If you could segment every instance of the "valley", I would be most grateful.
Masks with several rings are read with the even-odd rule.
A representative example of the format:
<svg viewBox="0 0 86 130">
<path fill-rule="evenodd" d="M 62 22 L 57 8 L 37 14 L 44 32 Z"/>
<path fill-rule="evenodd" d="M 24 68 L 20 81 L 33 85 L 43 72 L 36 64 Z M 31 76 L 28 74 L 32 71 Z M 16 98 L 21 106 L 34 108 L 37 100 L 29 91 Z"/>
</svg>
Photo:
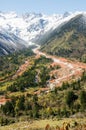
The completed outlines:
<svg viewBox="0 0 86 130">
<path fill-rule="evenodd" d="M 62 124 L 64 121 L 69 123 L 70 121 L 71 126 L 70 130 L 76 128 L 83 126 L 84 123 L 85 125 L 85 112 L 83 108 L 86 108 L 80 100 L 79 94 L 80 96 L 84 90 L 85 92 L 86 74 L 85 72 L 86 68 L 86 64 L 80 62 L 76 60 L 72 61 L 66 58 L 59 57 L 50 55 L 45 52 L 41 52 L 40 47 L 38 44 L 37 47 L 33 49 L 32 48 L 33 54 L 30 50 L 30 52 L 24 52 L 26 56 L 24 60 L 23 58 L 23 63 L 19 65 L 19 66 L 15 72 L 12 76 L 11 80 L 7 86 L 5 87 L 4 91 L 2 91 L 4 86 L 4 81 L 6 85 L 7 84 L 9 80 L 3 80 L 3 86 L 1 86 L 0 91 L 4 94 L 1 94 L 0 99 L 0 105 L 2 106 L 0 110 L 2 119 L 1 117 L 0 121 L 2 126 L 1 126 L 1 130 L 5 129 L 7 130 L 12 128 L 23 129 L 27 130 L 28 128 L 33 130 L 38 129 L 43 129 L 46 127 L 47 123 L 50 124 L 52 130 L 55 129 L 56 125 L 60 123 L 61 123 L 60 127 L 62 127 Z M 71 91 L 74 98 L 75 97 L 74 101 L 70 99 L 69 100 L 73 103 L 73 107 L 71 103 L 68 107 L 67 103 L 67 96 Z M 76 126 L 72 127 L 72 123 L 75 123 L 73 122 L 77 122 L 81 125 L 80 126 Z M 78 107 L 79 104 L 81 106 L 76 109 L 76 105 Z M 11 122 L 14 122 L 14 124 L 10 126 Z M 10 107 L 7 109 L 7 103 Z M 70 106 L 70 105 L 74 108 L 72 110 Z M 75 117 L 70 117 L 74 115 L 72 114 L 73 112 Z M 43 126 L 42 127 L 41 123 L 44 122 Z M 21 125 L 21 123 L 24 123 L 24 126 Z M 34 76 L 36 76 L 36 78 L 34 81 Z M 9 126 L 4 126 L 2 125 L 8 125 L 9 123 Z M 81 104 L 82 103 L 83 107 L 82 109 Z M 81 120 L 81 117 L 83 117 L 83 120 Z M 15 114 L 16 116 L 18 119 L 15 118 Z M 8 123 L 6 124 L 6 120 L 7 120 Z M 12 113 L 9 108 L 11 108 Z M 52 120 L 51 118 L 50 116 L 52 116 Z M 40 122 L 39 126 L 38 122 Z M 45 119 L 48 118 L 48 120 Z M 19 102 L 18 104 L 16 103 Z M 5 108 L 6 107 L 7 111 Z M 63 118 L 66 117 L 68 118 Z M 80 129 L 83 130 L 85 129 Z"/>
<path fill-rule="evenodd" d="M 43 89 L 39 89 L 37 93 L 39 94 L 42 90 L 43 93 L 43 91 L 47 92 L 46 91 L 54 89 L 56 87 L 60 87 L 63 83 L 64 82 L 68 82 L 66 81 L 70 82 L 77 80 L 79 80 L 80 79 L 82 74 L 86 69 L 86 65 L 85 63 L 81 63 L 77 61 L 73 61 L 60 57 L 53 56 L 46 53 L 42 52 L 38 49 L 40 49 L 40 46 L 37 46 L 37 48 L 33 49 L 33 53 L 37 56 L 34 57 L 37 59 L 41 57 L 42 56 L 44 56 L 45 57 L 53 60 L 53 63 L 52 64 L 61 66 L 61 68 L 56 70 L 54 70 L 50 73 L 52 74 L 56 77 L 54 79 L 50 79 L 48 82 L 47 86 L 45 87 L 48 87 Z M 25 63 L 21 65 L 15 74 L 16 75 L 13 75 L 12 79 L 16 79 L 17 77 L 22 75 L 28 68 L 29 67 L 32 65 L 31 61 L 27 60 L 23 62 L 25 62 Z"/>
<path fill-rule="evenodd" d="M 81 12 L 69 13 L 60 15 L 56 14 L 49 16 L 42 14 L 31 13 L 29 14 L 27 13 L 20 17 L 14 12 L 6 13 L 0 12 L 0 130 L 58 130 L 62 130 L 61 128 L 66 127 L 62 129 L 65 130 L 86 130 L 86 12 Z M 68 127 L 70 123 L 70 128 Z"/>
</svg>

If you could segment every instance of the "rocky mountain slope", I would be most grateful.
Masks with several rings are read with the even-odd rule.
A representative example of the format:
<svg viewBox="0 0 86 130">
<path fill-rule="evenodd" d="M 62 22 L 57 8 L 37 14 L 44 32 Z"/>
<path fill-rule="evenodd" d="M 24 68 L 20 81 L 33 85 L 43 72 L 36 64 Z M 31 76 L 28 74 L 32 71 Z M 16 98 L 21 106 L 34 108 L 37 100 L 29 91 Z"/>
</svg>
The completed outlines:
<svg viewBox="0 0 86 130">
<path fill-rule="evenodd" d="M 25 49 L 27 47 L 27 43 L 26 42 L 15 35 L 11 33 L 6 32 L 6 30 L 0 30 L 0 55 L 6 55 L 14 52 L 20 50 Z"/>
<path fill-rule="evenodd" d="M 7 13 L 0 12 L 0 29 L 1 27 L 10 32 L 13 33 L 18 36 L 24 40 L 29 41 L 29 43 L 30 45 L 30 41 L 34 39 L 35 37 L 39 37 L 42 33 L 43 34 L 50 29 L 53 25 L 55 23 L 59 20 L 63 18 L 63 16 L 61 15 L 57 15 L 59 14 L 48 16 L 43 14 L 29 13 L 23 14 L 22 16 L 18 16 L 15 12 L 11 12 Z"/>
<path fill-rule="evenodd" d="M 27 13 L 21 16 L 18 16 L 15 12 L 3 13 L 5 12 L 0 12 L 0 55 L 7 54 L 11 53 L 15 51 L 20 50 L 23 48 L 27 47 L 31 44 L 32 46 L 32 40 L 36 38 L 38 39 L 40 35 L 44 34 L 47 30 L 49 30 L 52 25 L 53 27 L 53 19 L 54 21 L 55 22 L 63 17 L 60 15 L 47 16 L 43 14 L 29 13 Z"/>
<path fill-rule="evenodd" d="M 77 58 L 82 59 L 86 57 L 86 13 L 81 13 L 79 14 L 78 14 L 74 17 L 73 17 L 68 21 L 65 22 L 53 30 L 54 31 L 49 32 L 40 39 L 40 43 L 42 44 L 42 51 L 45 51 L 52 54 L 60 56 L 65 57 Z"/>
</svg>

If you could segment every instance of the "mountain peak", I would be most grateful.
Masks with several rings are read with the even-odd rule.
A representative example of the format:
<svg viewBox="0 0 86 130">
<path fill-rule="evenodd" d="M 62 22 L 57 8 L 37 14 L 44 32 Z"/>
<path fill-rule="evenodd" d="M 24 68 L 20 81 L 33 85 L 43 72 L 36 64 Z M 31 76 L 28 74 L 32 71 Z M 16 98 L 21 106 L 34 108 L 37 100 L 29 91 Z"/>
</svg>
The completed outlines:
<svg viewBox="0 0 86 130">
<path fill-rule="evenodd" d="M 40 37 L 40 35 L 43 35 L 50 30 L 53 29 L 57 28 L 59 25 L 63 24 L 68 21 L 72 18 L 77 16 L 77 15 L 81 14 L 85 15 L 86 13 L 86 12 L 80 12 L 78 11 L 73 13 L 69 12 L 65 12 L 63 15 L 61 14 L 46 15 L 41 13 L 26 13 L 22 15 L 24 16 L 16 16 L 18 15 L 14 12 L 10 12 L 6 13 L 0 12 L 0 28 L 2 27 L 4 29 L 9 32 L 13 33 L 24 40 L 28 41 L 29 42 L 33 41 L 35 39 Z"/>
<path fill-rule="evenodd" d="M 65 12 L 63 15 L 63 17 L 67 17 L 72 14 L 69 12 Z"/>
</svg>

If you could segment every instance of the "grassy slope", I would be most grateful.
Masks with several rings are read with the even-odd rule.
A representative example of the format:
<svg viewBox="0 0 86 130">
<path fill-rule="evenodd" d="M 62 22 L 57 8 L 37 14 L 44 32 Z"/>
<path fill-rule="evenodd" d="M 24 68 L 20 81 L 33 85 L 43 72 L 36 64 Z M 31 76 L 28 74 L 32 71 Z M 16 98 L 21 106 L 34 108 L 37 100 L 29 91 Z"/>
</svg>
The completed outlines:
<svg viewBox="0 0 86 130">
<path fill-rule="evenodd" d="M 54 128 L 58 125 L 58 126 L 62 127 L 63 122 L 68 122 L 69 123 L 70 122 L 71 127 L 70 130 L 74 130 L 74 127 L 71 126 L 74 124 L 74 122 L 78 122 L 80 124 L 85 124 L 86 120 L 84 117 L 84 119 L 78 118 L 80 119 L 73 119 L 71 118 L 67 119 L 65 118 L 63 119 L 55 120 L 57 119 L 53 120 L 51 119 L 47 120 L 49 119 L 44 120 L 40 120 L 30 121 L 24 121 L 17 123 L 7 126 L 4 126 L 0 127 L 0 130 L 16 130 L 14 129 L 19 130 L 29 130 L 27 129 L 32 130 L 44 130 L 44 129 L 47 124 L 51 124 L 49 125 Z M 54 130 L 53 128 L 52 130 Z"/>
</svg>

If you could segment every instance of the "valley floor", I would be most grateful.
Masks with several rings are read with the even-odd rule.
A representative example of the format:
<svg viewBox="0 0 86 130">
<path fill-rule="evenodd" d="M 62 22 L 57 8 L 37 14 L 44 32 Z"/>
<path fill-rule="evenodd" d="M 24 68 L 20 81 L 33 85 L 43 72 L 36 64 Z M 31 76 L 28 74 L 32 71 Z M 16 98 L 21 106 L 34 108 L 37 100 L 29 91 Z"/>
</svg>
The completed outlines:
<svg viewBox="0 0 86 130">
<path fill-rule="evenodd" d="M 50 90 L 51 89 L 56 86 L 57 86 L 57 87 L 62 85 L 63 82 L 65 82 L 73 80 L 78 80 L 81 76 L 84 71 L 85 69 L 86 71 L 86 64 L 84 63 L 79 62 L 77 61 L 73 61 L 60 57 L 58 57 L 46 54 L 45 52 L 42 52 L 38 49 L 40 49 L 40 46 L 37 47 L 39 48 L 33 49 L 33 51 L 36 55 L 37 57 L 42 56 L 46 56 L 44 57 L 49 58 L 53 60 L 53 63 L 61 66 L 61 69 L 58 70 L 53 72 L 53 74 L 57 77 L 53 80 L 50 80 L 49 83 Z"/>
<path fill-rule="evenodd" d="M 75 81 L 75 79 L 79 79 L 84 71 L 85 69 L 86 71 L 86 64 L 68 60 L 69 59 L 60 58 L 53 56 L 47 54 L 39 51 L 39 48 L 35 49 L 32 51 L 36 54 L 35 58 L 40 58 L 38 57 L 43 56 L 45 57 L 53 60 L 53 63 L 57 64 L 55 65 L 59 65 L 62 67 L 59 69 L 57 69 L 57 75 L 56 72 L 52 71 L 56 76 L 54 80 L 52 80 L 50 79 L 48 84 L 49 86 L 44 87 L 46 88 L 38 88 L 36 92 L 40 90 L 39 95 L 41 91 L 45 91 L 44 92 L 49 90 L 52 89 L 53 86 L 57 86 L 57 87 L 62 85 L 63 82 L 70 81 L 74 79 Z M 68 130 L 86 130 L 86 118 L 65 118 L 61 119 L 61 118 L 59 119 L 55 117 L 55 119 L 51 119 L 37 120 L 24 119 L 24 120 L 20 119 L 18 123 L 17 121 L 17 118 L 16 121 L 17 123 L 15 123 L 11 125 L 6 126 L 2 126 L 1 125 L 0 130 L 45 130 L 46 125 L 49 124 L 52 129 L 50 130 L 59 130 L 55 128 L 57 127 L 56 126 L 62 127 L 64 122 L 70 123 L 70 127 L 71 126 Z M 16 79 L 17 77 L 22 75 L 32 63 L 32 62 L 30 63 L 28 59 L 23 65 L 21 65 L 13 77 L 13 79 Z M 34 93 L 35 95 L 35 90 Z M 50 63 L 51 65 L 51 62 Z M 24 92 L 23 93 L 24 95 Z M 14 94 L 15 96 L 15 93 Z"/>
</svg>

